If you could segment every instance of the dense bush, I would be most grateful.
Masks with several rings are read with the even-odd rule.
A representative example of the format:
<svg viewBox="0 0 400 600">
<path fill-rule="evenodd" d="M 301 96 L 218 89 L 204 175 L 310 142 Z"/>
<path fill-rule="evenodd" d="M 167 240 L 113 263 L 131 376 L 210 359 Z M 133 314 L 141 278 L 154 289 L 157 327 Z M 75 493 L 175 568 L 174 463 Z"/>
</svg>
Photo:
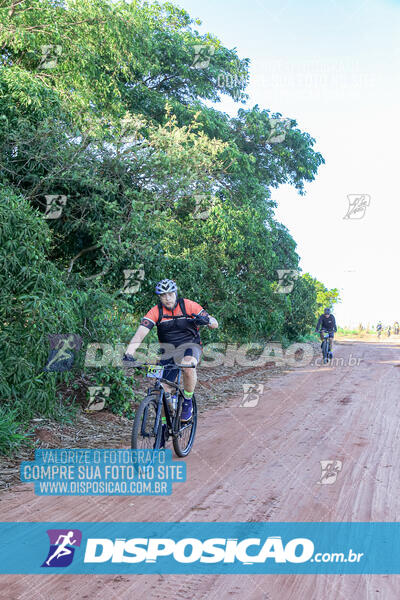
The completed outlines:
<svg viewBox="0 0 400 600">
<path fill-rule="evenodd" d="M 289 182 L 303 195 L 305 182 L 313 180 L 323 159 L 313 148 L 314 138 L 299 129 L 294 119 L 288 120 L 282 141 L 272 144 L 276 120 L 280 115 L 258 107 L 240 109 L 234 119 L 206 105 L 206 100 L 217 101 L 223 93 L 244 101 L 249 64 L 211 35 L 199 35 L 189 14 L 169 3 L 163 5 L 135 2 L 29 0 L 29 11 L 22 2 L 0 10 L 0 285 L 0 407 L 6 423 L 21 424 L 21 432 L 36 414 L 64 419 L 76 400 L 84 371 L 87 382 L 111 387 L 108 407 L 119 414 L 131 414 L 135 390 L 125 381 L 119 367 L 85 368 L 85 353 L 88 343 L 128 343 L 142 315 L 154 302 L 154 283 L 165 276 L 176 279 L 183 295 L 198 301 L 220 320 L 220 330 L 204 333 L 204 341 L 290 341 L 309 334 L 322 301 L 337 301 L 337 290 L 328 290 L 309 275 L 298 276 L 290 293 L 279 293 L 278 270 L 299 271 L 296 245 L 286 228 L 275 219 L 270 189 Z M 83 346 L 70 373 L 43 372 L 49 351 L 48 334 L 73 333 L 82 336 Z M 10 425 L 0 430 L 0 451 L 6 451 L 19 441 L 17 429 Z M 59 218 L 45 218 L 49 195 L 64 198 Z M 138 293 L 124 294 L 124 274 L 128 270 L 138 271 Z M 209 66 L 193 67 L 196 46 L 203 45 L 210 57 Z M 45 48 L 54 49 L 51 68 L 46 65 Z M 227 82 L 240 81 L 233 90 Z"/>
</svg>

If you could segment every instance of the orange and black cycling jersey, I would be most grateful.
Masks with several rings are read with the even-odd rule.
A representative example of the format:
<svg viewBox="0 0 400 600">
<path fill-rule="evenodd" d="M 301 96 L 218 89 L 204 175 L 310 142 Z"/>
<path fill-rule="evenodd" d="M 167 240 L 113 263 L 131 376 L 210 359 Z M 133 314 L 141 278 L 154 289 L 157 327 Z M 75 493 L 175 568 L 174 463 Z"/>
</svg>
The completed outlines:
<svg viewBox="0 0 400 600">
<path fill-rule="evenodd" d="M 208 316 L 208 313 L 197 303 L 188 299 L 178 299 L 175 307 L 171 310 L 159 304 L 153 306 L 143 318 L 140 324 L 150 330 L 157 324 L 157 332 L 160 343 L 168 343 L 172 344 L 176 347 L 186 343 L 192 342 L 196 344 L 200 344 L 199 327 L 195 325 L 192 314 L 196 315 Z M 183 301 L 184 308 L 187 314 L 185 315 L 181 308 L 179 300 Z M 161 315 L 161 320 L 158 319 Z"/>
</svg>

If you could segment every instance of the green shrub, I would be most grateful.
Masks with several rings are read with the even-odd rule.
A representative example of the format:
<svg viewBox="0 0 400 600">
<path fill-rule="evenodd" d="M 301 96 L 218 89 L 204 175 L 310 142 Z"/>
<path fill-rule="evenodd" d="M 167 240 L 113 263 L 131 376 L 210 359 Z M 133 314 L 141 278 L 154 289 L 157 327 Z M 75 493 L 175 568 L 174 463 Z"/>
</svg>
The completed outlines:
<svg viewBox="0 0 400 600">
<path fill-rule="evenodd" d="M 25 435 L 19 432 L 18 417 L 17 411 L 4 406 L 0 405 L 0 454 L 11 454 L 15 447 L 21 443 L 26 437 Z"/>
<path fill-rule="evenodd" d="M 118 415 L 133 419 L 135 412 L 132 405 L 136 398 L 134 387 L 134 381 L 132 377 L 126 377 L 122 370 L 114 367 L 104 367 L 97 370 L 93 377 L 95 381 L 94 385 L 103 386 L 108 386 L 110 389 L 110 394 L 106 400 L 105 404 L 105 408 Z"/>
<path fill-rule="evenodd" d="M 76 333 L 78 328 L 78 306 L 73 292 L 67 289 L 58 270 L 46 257 L 51 237 L 47 224 L 35 210 L 21 197 L 4 188 L 0 188 L 0 285 L 2 292 L 0 302 L 0 401 L 18 409 L 19 416 L 28 419 L 37 414 L 52 414 L 55 406 L 56 376 L 42 372 L 48 356 L 48 333 Z"/>
</svg>

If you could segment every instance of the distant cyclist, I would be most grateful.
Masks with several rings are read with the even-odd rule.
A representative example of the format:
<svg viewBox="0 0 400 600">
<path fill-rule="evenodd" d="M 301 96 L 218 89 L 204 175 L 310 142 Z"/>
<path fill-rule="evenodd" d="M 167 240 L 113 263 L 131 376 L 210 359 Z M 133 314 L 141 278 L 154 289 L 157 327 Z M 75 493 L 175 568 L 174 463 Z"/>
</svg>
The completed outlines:
<svg viewBox="0 0 400 600">
<path fill-rule="evenodd" d="M 399 329 L 399 323 L 396 321 L 394 324 L 394 334 L 397 335 L 399 334 L 400 327 Z"/>
<path fill-rule="evenodd" d="M 331 312 L 330 308 L 325 308 L 323 314 L 319 317 L 317 325 L 315 331 L 320 334 L 321 341 L 324 339 L 323 333 L 324 331 L 328 332 L 329 336 L 329 357 L 332 358 L 332 344 L 335 332 L 337 332 L 337 328 L 335 318 Z"/>
<path fill-rule="evenodd" d="M 377 329 L 376 327 L 378 337 L 379 339 L 381 335 L 383 330 L 383 326 L 381 321 L 379 321 L 377 325 Z"/>
<path fill-rule="evenodd" d="M 152 328 L 156 326 L 159 341 L 166 357 L 160 360 L 160 364 L 170 366 L 164 372 L 163 377 L 169 381 L 174 382 L 179 371 L 172 366 L 177 364 L 197 365 L 201 356 L 202 350 L 199 329 L 199 325 L 206 325 L 212 329 L 218 328 L 218 323 L 216 319 L 208 314 L 199 304 L 191 300 L 178 297 L 177 290 L 177 285 L 173 280 L 163 279 L 156 285 L 155 292 L 159 297 L 159 302 L 143 317 L 137 330 L 127 348 L 125 356 L 133 357 L 143 340 Z M 184 399 L 181 416 L 181 420 L 185 422 L 190 420 L 192 416 L 192 399 L 197 380 L 196 368 L 183 369 Z M 171 393 L 173 387 L 163 384 L 167 393 Z"/>
</svg>

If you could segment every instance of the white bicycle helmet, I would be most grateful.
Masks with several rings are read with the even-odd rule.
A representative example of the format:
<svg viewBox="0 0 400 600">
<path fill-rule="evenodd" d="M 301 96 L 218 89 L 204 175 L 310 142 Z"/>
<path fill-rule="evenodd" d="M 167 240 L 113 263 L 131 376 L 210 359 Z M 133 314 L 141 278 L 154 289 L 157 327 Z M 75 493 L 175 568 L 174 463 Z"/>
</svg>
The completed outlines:
<svg viewBox="0 0 400 600">
<path fill-rule="evenodd" d="M 177 287 L 176 283 L 172 280 L 168 279 L 164 279 L 160 281 L 156 285 L 155 289 L 155 293 L 158 295 L 171 292 L 177 292 Z"/>
</svg>

